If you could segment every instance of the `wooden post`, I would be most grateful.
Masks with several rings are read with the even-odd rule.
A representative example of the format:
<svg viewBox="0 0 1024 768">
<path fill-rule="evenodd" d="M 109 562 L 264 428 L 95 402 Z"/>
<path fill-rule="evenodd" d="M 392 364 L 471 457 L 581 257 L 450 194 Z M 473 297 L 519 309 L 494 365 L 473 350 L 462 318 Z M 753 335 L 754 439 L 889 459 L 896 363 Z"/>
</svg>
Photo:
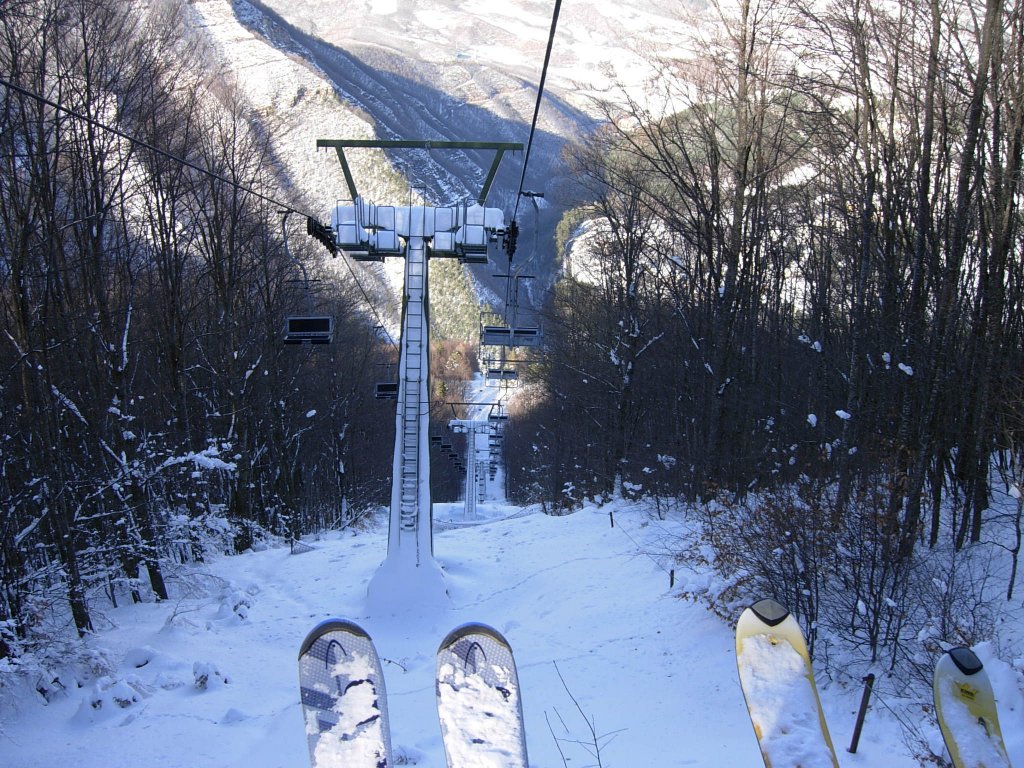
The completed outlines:
<svg viewBox="0 0 1024 768">
<path fill-rule="evenodd" d="M 865 684 L 852 738 L 851 743 L 848 749 L 849 753 L 856 753 L 857 748 L 871 692 L 875 678 L 874 674 L 869 673 L 863 680 Z"/>
</svg>

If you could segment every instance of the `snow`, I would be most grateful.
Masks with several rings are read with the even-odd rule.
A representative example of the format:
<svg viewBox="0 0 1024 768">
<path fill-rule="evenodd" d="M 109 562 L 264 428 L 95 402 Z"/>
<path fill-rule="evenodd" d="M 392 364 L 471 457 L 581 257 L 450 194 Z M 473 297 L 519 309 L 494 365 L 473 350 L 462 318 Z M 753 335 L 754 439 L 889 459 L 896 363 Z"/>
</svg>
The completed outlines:
<svg viewBox="0 0 1024 768">
<path fill-rule="evenodd" d="M 663 537 L 680 535 L 687 527 L 681 519 L 659 520 L 647 506 L 620 501 L 558 517 L 496 503 L 479 504 L 477 525 L 435 525 L 434 553 L 442 568 L 448 599 L 407 614 L 382 611 L 366 599 L 366 588 L 386 553 L 386 525 L 362 533 L 336 532 L 310 542 L 314 550 L 294 557 L 283 547 L 218 560 L 176 574 L 171 601 L 102 609 L 102 625 L 88 641 L 102 674 L 59 672 L 63 687 L 46 705 L 29 680 L 15 705 L 1 703 L 0 765 L 34 768 L 73 763 L 77 768 L 186 768 L 290 768 L 309 764 L 299 695 L 296 657 L 303 638 L 320 620 L 337 615 L 357 622 L 370 633 L 383 660 L 395 757 L 426 768 L 445 765 L 435 704 L 435 649 L 450 629 L 471 620 L 487 623 L 506 635 L 516 654 L 531 767 L 562 767 L 559 745 L 576 765 L 593 764 L 583 746 L 591 737 L 584 713 L 600 736 L 618 733 L 601 743 L 604 765 L 715 766 L 760 764 L 760 755 L 738 683 L 733 627 L 684 595 L 683 590 L 717 589 L 712 575 L 700 569 L 685 573 L 666 551 Z M 873 710 L 868 717 L 857 756 L 840 754 L 842 766 L 914 767 L 892 718 Z M 820 678 L 823 706 L 837 746 L 849 740 L 860 690 L 847 691 Z M 75 717 L 103 675 L 101 710 L 87 723 Z M 195 687 L 196 661 L 223 677 L 202 691 Z M 407 600 L 410 584 L 397 578 L 390 583 L 395 606 Z M 668 569 L 680 569 L 675 589 L 669 587 Z"/>
<path fill-rule="evenodd" d="M 835 411 L 835 415 L 839 418 L 843 420 L 848 420 L 852 418 L 852 415 L 848 412 L 842 409 L 840 409 Z"/>
<path fill-rule="evenodd" d="M 799 766 L 803 768 L 833 768 L 832 754 L 822 736 L 818 715 L 818 707 L 814 689 L 807 677 L 802 656 L 786 640 L 773 641 L 766 635 L 755 635 L 744 640 L 743 658 L 739 665 L 739 673 L 751 704 L 750 716 L 756 731 L 760 733 L 762 749 L 769 763 L 774 766 Z"/>
<path fill-rule="evenodd" d="M 476 741 L 455 739 L 449 743 L 449 756 L 455 765 L 483 768 L 512 768 L 522 765 L 519 756 L 518 700 L 519 692 L 506 669 L 493 664 L 488 671 L 496 678 L 490 685 L 483 674 L 470 674 L 450 663 L 440 665 L 437 678 L 445 682 L 438 685 L 439 715 L 442 730 L 457 734 L 465 724 L 472 723 Z"/>
<path fill-rule="evenodd" d="M 375 675 L 375 666 L 368 656 L 353 649 L 348 657 L 335 661 L 326 674 L 328 679 L 338 677 L 351 681 L 362 681 L 362 683 L 350 684 L 334 702 L 334 712 L 338 715 L 329 732 L 323 734 L 316 744 L 315 751 L 317 768 L 349 768 L 362 765 L 376 765 L 378 755 L 384 754 L 384 741 L 380 717 L 368 723 L 362 722 L 366 712 L 375 710 L 377 702 L 377 691 L 367 681 Z M 306 736 L 321 735 L 321 726 L 318 722 L 318 714 L 311 714 L 306 719 Z M 328 695 L 335 693 L 325 682 L 319 682 L 314 689 Z M 348 738 L 329 738 L 327 734 L 336 730 Z"/>
<path fill-rule="evenodd" d="M 171 457 L 165 460 L 161 466 L 167 467 L 189 462 L 193 463 L 198 468 L 210 470 L 218 470 L 232 472 L 238 467 L 234 462 L 226 462 L 217 457 L 218 451 L 214 446 L 199 452 L 190 452 L 180 456 Z"/>
</svg>

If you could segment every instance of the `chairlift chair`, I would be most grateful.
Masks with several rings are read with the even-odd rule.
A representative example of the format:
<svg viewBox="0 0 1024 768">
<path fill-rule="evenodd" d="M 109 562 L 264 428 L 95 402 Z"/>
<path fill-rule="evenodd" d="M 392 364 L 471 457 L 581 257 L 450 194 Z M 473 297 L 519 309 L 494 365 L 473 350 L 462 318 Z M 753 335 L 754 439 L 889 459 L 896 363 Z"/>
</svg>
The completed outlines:
<svg viewBox="0 0 1024 768">
<path fill-rule="evenodd" d="M 487 369 L 485 376 L 486 381 L 491 382 L 498 382 L 517 381 L 519 377 L 518 371 L 512 368 L 504 368 L 495 367 Z"/>
<path fill-rule="evenodd" d="M 311 313 L 306 315 L 295 315 L 286 317 L 284 332 L 284 343 L 290 345 L 307 344 L 327 344 L 333 342 L 334 328 L 334 320 L 333 316 L 315 315 Z M 287 220 L 291 210 L 283 211 L 282 224 L 282 231 L 285 254 L 300 269 L 308 309 L 312 310 L 312 302 L 309 290 L 309 276 L 301 261 L 292 256 L 288 244 Z M 322 236 L 325 240 L 330 236 L 319 229 L 327 230 L 326 226 L 307 218 L 307 229 L 311 228 L 311 221 L 318 229 L 318 237 Z"/>
<path fill-rule="evenodd" d="M 333 342 L 334 330 L 334 319 L 330 316 L 288 316 L 286 320 L 284 335 L 284 343 L 290 345 L 307 343 L 312 344 L 327 344 Z"/>
<path fill-rule="evenodd" d="M 481 346 L 527 347 L 534 348 L 540 346 L 542 338 L 540 326 L 517 326 L 495 325 L 483 325 L 481 332 Z"/>
<path fill-rule="evenodd" d="M 351 201 L 347 200 L 336 205 L 332 212 L 332 224 L 336 233 L 337 243 L 355 261 L 383 262 L 385 256 L 402 254 L 402 248 L 396 227 L 396 215 L 394 206 L 379 206 L 358 198 Z"/>
<path fill-rule="evenodd" d="M 516 326 L 511 329 L 511 346 L 516 347 L 538 347 L 541 342 L 541 329 L 537 326 Z"/>
<path fill-rule="evenodd" d="M 486 325 L 482 327 L 481 336 L 481 345 L 486 346 L 511 346 L 512 330 L 509 326 L 493 325 Z"/>
</svg>

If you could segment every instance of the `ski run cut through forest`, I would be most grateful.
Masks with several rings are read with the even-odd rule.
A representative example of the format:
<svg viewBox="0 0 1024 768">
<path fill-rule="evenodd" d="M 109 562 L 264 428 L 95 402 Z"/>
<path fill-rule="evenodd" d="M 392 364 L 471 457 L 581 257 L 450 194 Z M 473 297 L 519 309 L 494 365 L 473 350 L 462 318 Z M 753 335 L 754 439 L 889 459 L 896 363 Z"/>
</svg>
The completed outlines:
<svg viewBox="0 0 1024 768">
<path fill-rule="evenodd" d="M 301 768 L 389 750 L 388 766 L 483 768 L 481 754 L 521 755 L 500 768 L 808 767 L 1024 767 L 1024 498 L 1024 101 L 1024 0 L 572 0 L 510 0 L 0 0 L 0 768 Z M 462 648 L 470 626 L 509 663 L 479 674 Z M 359 639 L 364 655 L 341 660 L 326 627 Z M 356 701 L 377 715 L 340 711 Z"/>
<path fill-rule="evenodd" d="M 366 590 L 385 553 L 387 533 L 383 518 L 371 530 L 331 532 L 305 542 L 312 548 L 297 555 L 284 545 L 216 560 L 178 572 L 173 600 L 106 610 L 101 629 L 87 640 L 92 668 L 65 669 L 48 687 L 48 703 L 26 683 L 15 700 L 5 690 L 0 731 L 0 765 L 21 768 L 137 768 L 141 766 L 204 768 L 294 768 L 309 764 L 295 660 L 304 637 L 317 623 L 334 616 L 354 621 L 367 630 L 382 657 L 395 763 L 440 768 L 446 764 L 435 703 L 435 650 L 450 629 L 467 622 L 485 622 L 506 636 L 516 655 L 530 762 L 535 768 L 566 766 L 755 766 L 762 762 L 739 684 L 732 624 L 710 612 L 700 598 L 721 591 L 724 583 L 709 570 L 680 563 L 671 552 L 693 532 L 684 512 L 621 500 L 558 517 L 493 501 L 479 505 L 477 523 L 463 523 L 462 505 L 436 505 L 435 554 L 445 573 L 449 604 L 415 611 L 400 594 L 371 604 Z M 944 754 L 941 734 L 927 714 L 929 698 L 881 670 L 856 754 L 847 752 L 862 691 L 853 660 L 835 656 L 817 675 L 823 709 L 841 766 L 918 766 L 899 720 L 914 724 L 936 754 Z M 1000 659 L 988 644 L 975 648 L 992 679 L 1011 761 L 1024 766 L 1024 696 L 1021 689 L 1021 660 Z"/>
</svg>

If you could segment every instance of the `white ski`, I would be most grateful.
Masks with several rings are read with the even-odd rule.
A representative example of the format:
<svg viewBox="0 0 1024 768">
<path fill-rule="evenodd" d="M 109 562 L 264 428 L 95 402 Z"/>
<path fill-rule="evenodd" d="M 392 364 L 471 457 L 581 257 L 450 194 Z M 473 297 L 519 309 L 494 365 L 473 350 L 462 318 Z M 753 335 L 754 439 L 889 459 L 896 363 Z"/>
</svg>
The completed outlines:
<svg viewBox="0 0 1024 768">
<path fill-rule="evenodd" d="M 391 748 L 384 681 L 379 658 L 371 640 L 364 630 L 352 622 L 332 618 L 312 629 L 302 644 L 299 656 L 300 691 L 312 768 L 387 768 L 392 765 Z"/>
<path fill-rule="evenodd" d="M 482 624 L 467 624 L 452 631 L 441 644 L 438 651 L 436 684 L 437 706 L 448 768 L 528 768 L 519 683 L 512 651 L 507 641 L 497 630 Z"/>
</svg>

